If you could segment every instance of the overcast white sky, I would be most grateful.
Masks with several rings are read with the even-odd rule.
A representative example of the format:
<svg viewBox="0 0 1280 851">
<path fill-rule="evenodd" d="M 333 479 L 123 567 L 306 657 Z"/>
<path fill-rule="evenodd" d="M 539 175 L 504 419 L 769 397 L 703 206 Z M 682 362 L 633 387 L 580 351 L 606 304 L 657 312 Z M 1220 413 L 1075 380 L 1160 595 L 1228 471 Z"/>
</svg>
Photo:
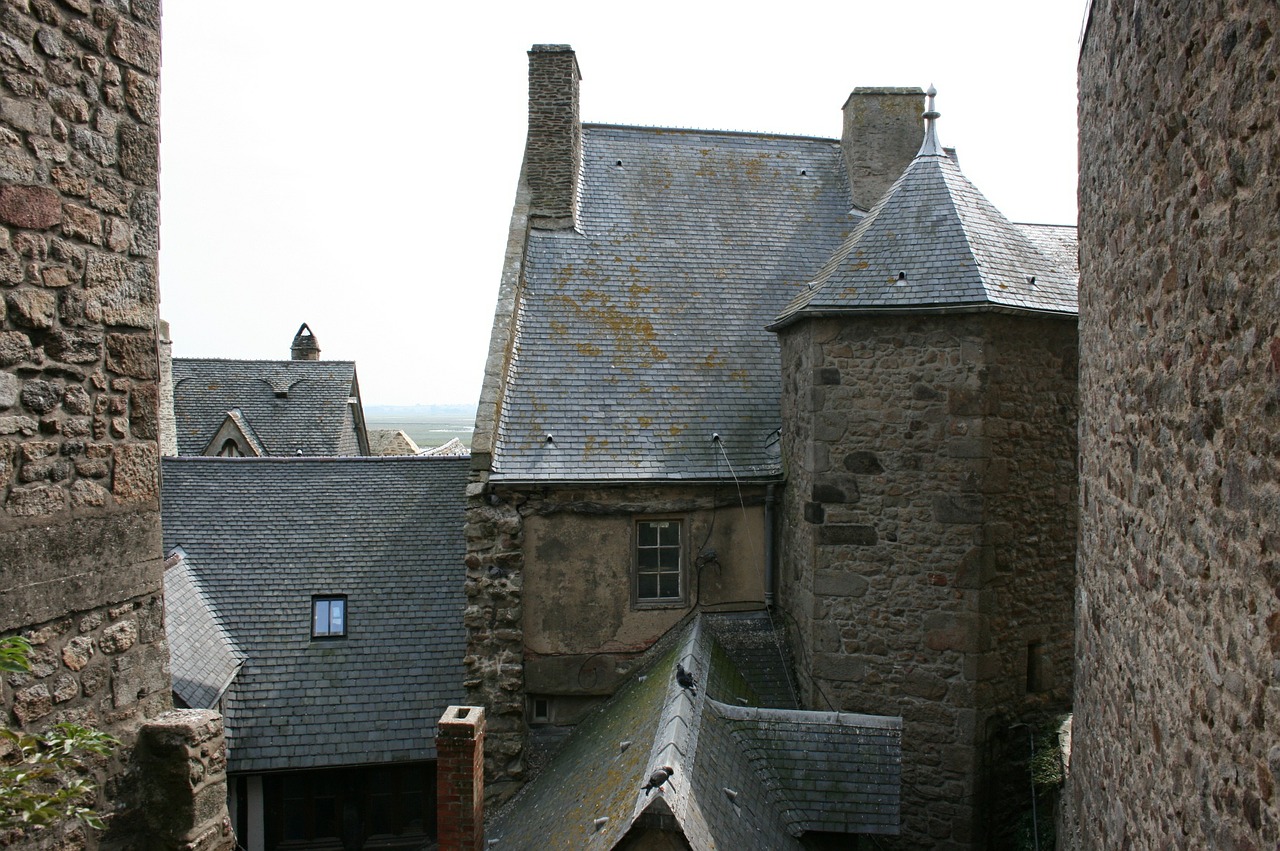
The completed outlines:
<svg viewBox="0 0 1280 851">
<path fill-rule="evenodd" d="M 527 48 L 534 43 L 569 43 L 582 66 L 582 120 L 595 122 L 839 136 L 843 101 L 855 85 L 937 85 L 941 142 L 957 148 L 962 168 L 995 205 L 1016 222 L 1076 222 L 1076 55 L 1085 0 L 999 0 L 823 3 L 671 2 L 428 3 L 421 0 L 179 0 L 165 4 L 163 25 L 161 314 L 170 321 L 176 356 L 285 358 L 299 323 L 310 323 L 327 358 L 356 360 L 365 404 L 475 403 L 479 389 L 526 126 Z"/>
</svg>

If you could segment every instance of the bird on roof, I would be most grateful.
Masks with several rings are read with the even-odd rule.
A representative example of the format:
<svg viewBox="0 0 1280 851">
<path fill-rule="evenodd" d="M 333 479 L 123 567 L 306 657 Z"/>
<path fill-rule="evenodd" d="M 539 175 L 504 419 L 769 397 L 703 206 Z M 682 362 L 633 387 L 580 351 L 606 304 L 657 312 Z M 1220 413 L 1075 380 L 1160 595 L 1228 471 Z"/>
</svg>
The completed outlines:
<svg viewBox="0 0 1280 851">
<path fill-rule="evenodd" d="M 693 674 L 685 669 L 680 663 L 677 663 L 676 675 L 676 679 L 681 688 L 689 690 L 695 697 L 697 693 L 697 683 Z"/>
<path fill-rule="evenodd" d="M 650 791 L 661 788 L 671 777 L 674 773 L 674 768 L 670 766 L 662 766 L 652 772 L 646 785 L 642 787 L 647 797 Z"/>
</svg>

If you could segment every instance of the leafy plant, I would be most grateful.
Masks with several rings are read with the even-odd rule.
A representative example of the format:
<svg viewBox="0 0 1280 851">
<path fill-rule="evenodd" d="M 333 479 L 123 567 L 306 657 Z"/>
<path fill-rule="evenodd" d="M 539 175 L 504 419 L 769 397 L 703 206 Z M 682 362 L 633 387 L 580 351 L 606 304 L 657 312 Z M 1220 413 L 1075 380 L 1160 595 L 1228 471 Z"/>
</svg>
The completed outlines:
<svg viewBox="0 0 1280 851">
<path fill-rule="evenodd" d="M 17 636 L 10 636 L 0 640 L 0 672 L 26 672 L 30 670 L 29 656 L 32 648 L 30 643 L 24 638 Z"/>
<path fill-rule="evenodd" d="M 8 742 L 8 753 L 0 759 L 0 832 L 30 827 L 41 827 L 66 819 L 79 819 L 91 827 L 101 830 L 104 821 L 92 807 L 97 789 L 86 761 L 92 757 L 106 758 L 120 742 L 108 734 L 72 723 L 61 723 L 40 734 L 24 733 L 0 728 L 0 742 Z M 25 672 L 30 670 L 31 644 L 19 636 L 0 639 L 0 672 Z"/>
</svg>

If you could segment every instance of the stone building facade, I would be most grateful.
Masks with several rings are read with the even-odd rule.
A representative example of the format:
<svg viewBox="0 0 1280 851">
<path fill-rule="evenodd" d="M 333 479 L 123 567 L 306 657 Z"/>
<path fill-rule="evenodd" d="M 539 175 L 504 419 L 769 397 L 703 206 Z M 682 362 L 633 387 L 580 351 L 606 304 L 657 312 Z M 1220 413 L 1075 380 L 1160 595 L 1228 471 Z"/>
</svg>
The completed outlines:
<svg viewBox="0 0 1280 851">
<path fill-rule="evenodd" d="M 159 493 L 157 325 L 159 2 L 32 1 L 0 7 L 0 566 L 0 634 L 23 634 L 35 645 L 32 673 L 10 675 L 0 686 L 6 724 L 30 732 L 62 720 L 92 725 L 117 735 L 125 745 L 101 774 L 102 804 L 111 820 L 100 847 L 224 847 L 230 842 L 223 793 L 220 720 L 164 716 L 198 740 L 193 746 L 203 760 L 199 778 L 169 790 L 180 795 L 204 794 L 185 828 L 151 824 L 141 810 L 146 761 L 130 759 L 139 728 L 171 709 L 168 655 L 164 638 Z M 98 839 L 79 826 L 69 826 L 63 847 L 98 847 Z M 168 749 L 169 756 L 188 767 L 189 752 Z"/>
<path fill-rule="evenodd" d="M 1273 848 L 1280 837 L 1280 570 L 1280 462 L 1276 442 L 1280 395 L 1280 225 L 1277 218 L 1276 164 L 1280 162 L 1274 83 L 1280 71 L 1280 21 L 1274 4 L 1263 0 L 1199 3 L 1093 1 L 1080 59 L 1081 455 L 1081 550 L 1077 607 L 1077 659 L 1070 791 L 1076 848 Z"/>
<path fill-rule="evenodd" d="M 841 140 L 580 124 L 577 118 L 578 63 L 566 46 L 545 45 L 530 51 L 530 136 L 515 208 L 473 448 L 467 535 L 468 698 L 487 709 L 489 788 L 501 791 L 522 778 L 527 723 L 574 723 L 590 700 L 613 693 L 629 672 L 628 662 L 698 607 L 764 609 L 785 626 L 806 709 L 902 717 L 902 847 L 972 848 L 1007 843 L 1012 811 L 1030 806 L 1023 780 L 1028 729 L 1069 708 L 1073 642 L 1072 597 L 1076 532 L 1076 358 L 1074 229 L 1010 224 L 961 174 L 953 153 L 938 145 L 932 105 L 922 134 L 920 89 L 855 89 L 844 107 Z M 636 600 L 641 530 L 659 517 L 679 523 L 691 593 L 661 609 Z"/>
</svg>

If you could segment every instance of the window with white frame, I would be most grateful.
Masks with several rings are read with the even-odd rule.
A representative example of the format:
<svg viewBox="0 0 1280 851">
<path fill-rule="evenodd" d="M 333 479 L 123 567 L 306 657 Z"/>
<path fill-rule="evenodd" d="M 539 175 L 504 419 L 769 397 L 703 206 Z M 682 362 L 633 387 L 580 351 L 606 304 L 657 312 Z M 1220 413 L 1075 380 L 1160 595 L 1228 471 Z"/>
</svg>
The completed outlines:
<svg viewBox="0 0 1280 851">
<path fill-rule="evenodd" d="M 682 574 L 683 554 L 681 521 L 674 519 L 637 521 L 635 533 L 636 546 L 635 559 L 635 599 L 638 604 L 669 603 L 680 603 L 684 596 Z"/>
</svg>

